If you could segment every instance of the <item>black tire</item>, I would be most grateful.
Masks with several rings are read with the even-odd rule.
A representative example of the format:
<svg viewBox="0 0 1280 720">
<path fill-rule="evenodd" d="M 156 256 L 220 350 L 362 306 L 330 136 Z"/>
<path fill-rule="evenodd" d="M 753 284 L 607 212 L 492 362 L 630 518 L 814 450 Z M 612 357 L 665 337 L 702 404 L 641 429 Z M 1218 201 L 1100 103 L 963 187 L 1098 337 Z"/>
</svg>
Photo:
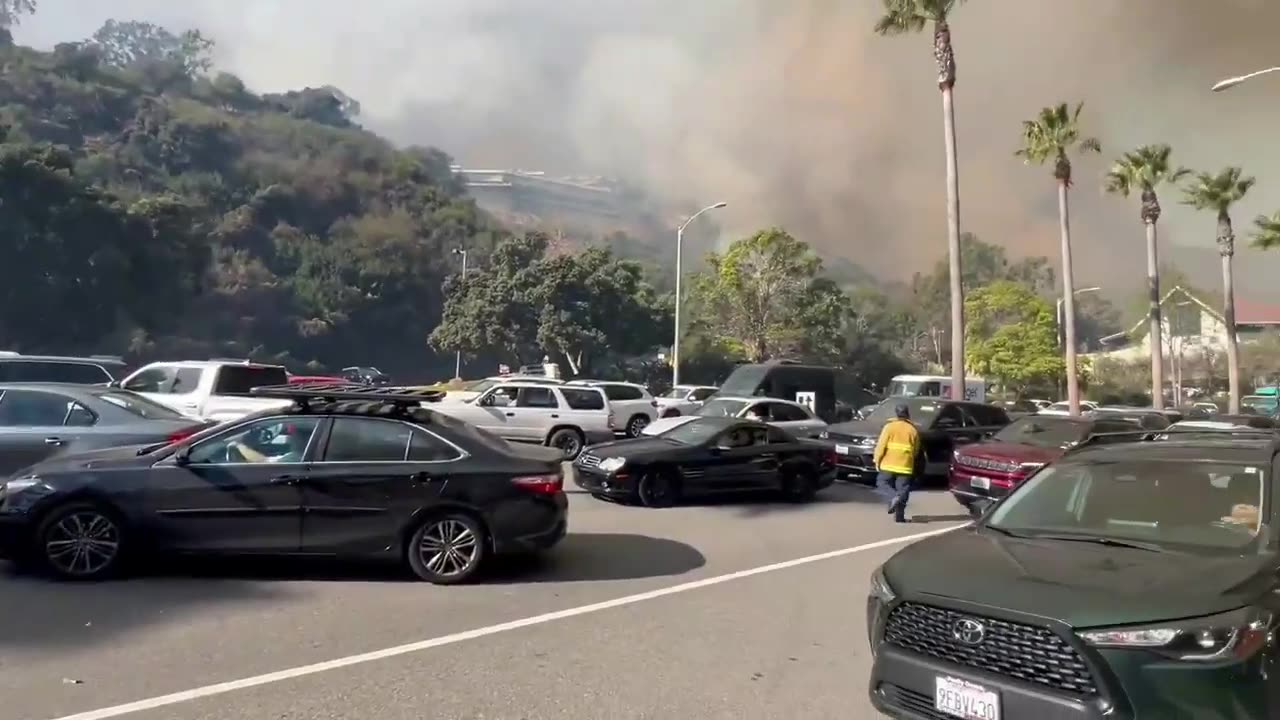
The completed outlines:
<svg viewBox="0 0 1280 720">
<path fill-rule="evenodd" d="M 573 461 L 581 452 L 585 445 L 585 438 L 579 430 L 572 428 L 560 428 L 551 433 L 547 440 L 547 445 L 560 450 L 566 461 Z"/>
<path fill-rule="evenodd" d="M 74 502 L 51 510 L 38 526 L 32 551 L 42 568 L 58 579 L 78 581 L 92 581 L 105 579 L 115 575 L 121 567 L 127 546 L 126 529 L 118 514 L 103 506 L 92 502 Z"/>
<path fill-rule="evenodd" d="M 649 508 L 666 508 L 671 507 L 677 503 L 681 496 L 681 491 L 678 478 L 671 472 L 662 470 L 650 470 L 643 473 L 639 479 L 636 490 L 637 498 L 642 505 Z"/>
<path fill-rule="evenodd" d="M 795 468 L 782 471 L 781 491 L 785 499 L 791 502 L 800 503 L 809 502 L 814 499 L 818 491 L 818 481 L 812 472 L 807 468 Z"/>
<path fill-rule="evenodd" d="M 475 574 L 487 556 L 488 536 L 481 524 L 469 514 L 458 512 L 446 512 L 431 515 L 422 522 L 411 536 L 406 549 L 406 559 L 411 570 L 419 579 L 438 585 L 453 585 L 466 582 Z"/>
<path fill-rule="evenodd" d="M 650 422 L 649 416 L 645 414 L 637 414 L 629 419 L 625 429 L 625 433 L 627 437 L 634 438 L 639 437 Z"/>
</svg>

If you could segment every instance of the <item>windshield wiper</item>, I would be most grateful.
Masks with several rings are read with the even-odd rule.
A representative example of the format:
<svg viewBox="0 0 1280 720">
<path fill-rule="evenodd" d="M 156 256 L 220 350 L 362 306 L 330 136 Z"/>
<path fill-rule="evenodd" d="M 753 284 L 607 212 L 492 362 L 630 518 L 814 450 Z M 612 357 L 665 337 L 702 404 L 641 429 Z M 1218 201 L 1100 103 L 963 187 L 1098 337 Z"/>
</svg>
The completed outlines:
<svg viewBox="0 0 1280 720">
<path fill-rule="evenodd" d="M 1150 552 L 1165 553 L 1171 551 L 1159 545 L 1138 541 L 1101 536 L 1068 534 L 1038 534 L 1024 536 L 1034 539 L 1055 540 L 1073 542 L 1082 542 L 1114 547 L 1119 547 L 1144 550 Z"/>
<path fill-rule="evenodd" d="M 146 455 L 169 445 L 169 441 L 167 441 L 141 447 L 137 450 L 136 455 L 141 456 Z"/>
</svg>

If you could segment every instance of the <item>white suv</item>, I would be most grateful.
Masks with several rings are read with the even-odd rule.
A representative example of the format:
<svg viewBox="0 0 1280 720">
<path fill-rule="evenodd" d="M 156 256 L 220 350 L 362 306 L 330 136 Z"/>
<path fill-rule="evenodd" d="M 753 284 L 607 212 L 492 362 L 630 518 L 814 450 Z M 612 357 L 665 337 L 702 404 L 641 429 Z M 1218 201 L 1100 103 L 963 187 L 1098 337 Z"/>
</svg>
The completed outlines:
<svg viewBox="0 0 1280 720">
<path fill-rule="evenodd" d="M 288 384 L 288 374 L 283 366 L 255 364 L 245 361 L 209 361 L 155 362 L 142 367 L 120 381 L 120 386 L 191 417 L 220 422 L 234 420 L 259 410 L 290 405 L 292 401 L 252 397 L 249 392 L 255 387 Z"/>
<path fill-rule="evenodd" d="M 442 402 L 430 404 L 431 410 L 462 420 L 510 441 L 537 443 L 560 449 L 567 460 L 575 459 L 585 445 L 611 441 L 614 437 L 615 416 L 603 391 L 589 386 L 550 385 L 535 382 L 518 381 L 495 384 L 475 399 L 464 402 Z"/>
<path fill-rule="evenodd" d="M 645 427 L 658 418 L 658 403 L 644 386 L 623 382 L 584 380 L 574 380 L 567 384 L 574 386 L 591 386 L 603 390 L 618 421 L 618 426 L 625 436 L 633 438 L 641 435 Z"/>
<path fill-rule="evenodd" d="M 677 385 L 666 394 L 657 399 L 659 415 L 663 418 L 694 414 L 703 403 L 718 391 L 717 386 Z"/>
</svg>

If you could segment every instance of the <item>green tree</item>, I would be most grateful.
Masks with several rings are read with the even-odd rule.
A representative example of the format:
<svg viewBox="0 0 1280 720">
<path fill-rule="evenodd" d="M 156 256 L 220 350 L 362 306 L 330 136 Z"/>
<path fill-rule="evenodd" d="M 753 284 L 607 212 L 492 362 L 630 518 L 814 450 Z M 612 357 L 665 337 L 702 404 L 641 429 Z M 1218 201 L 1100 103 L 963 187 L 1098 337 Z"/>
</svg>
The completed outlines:
<svg viewBox="0 0 1280 720">
<path fill-rule="evenodd" d="M 1241 200 L 1255 184 L 1255 177 L 1243 177 L 1243 171 L 1237 167 L 1228 167 L 1216 174 L 1196 173 L 1184 190 L 1184 203 L 1196 209 L 1215 213 L 1217 230 L 1216 237 L 1222 264 L 1223 290 L 1223 315 L 1227 338 L 1227 359 L 1230 414 L 1239 412 L 1240 391 L 1239 382 L 1239 358 L 1235 319 L 1233 259 L 1235 239 L 1230 212 L 1233 205 Z"/>
<path fill-rule="evenodd" d="M 1064 362 L 1058 348 L 1054 306 L 1025 287 L 1010 281 L 998 281 L 970 293 L 966 302 L 969 321 L 968 356 L 967 361 L 972 369 L 988 378 L 994 378 L 1020 395 L 1034 385 L 1052 382 L 1063 374 Z"/>
<path fill-rule="evenodd" d="M 825 360 L 840 357 L 843 340 L 843 331 L 849 312 L 849 299 L 835 283 L 822 276 L 822 261 L 809 246 L 780 229 L 772 228 L 734 242 L 723 254 L 711 253 L 706 258 L 708 269 L 693 278 L 690 302 L 694 313 L 700 314 L 707 329 L 726 341 L 737 340 L 744 356 L 754 362 L 790 355 Z"/>
<path fill-rule="evenodd" d="M 920 33 L 931 24 L 933 32 L 933 53 L 937 68 L 937 82 L 941 93 L 944 115 L 944 132 L 946 159 L 949 277 L 951 329 L 952 388 L 965 388 L 964 347 L 965 340 L 963 274 L 962 265 L 957 148 L 953 97 L 956 80 L 956 65 L 949 21 L 950 16 L 964 0 L 884 0 L 884 13 L 874 27 L 878 34 L 887 36 Z"/>
<path fill-rule="evenodd" d="M 176 35 L 161 26 L 146 22 L 109 19 L 94 34 L 89 43 L 99 51 L 107 64 L 119 68 L 134 67 L 149 63 L 163 63 L 174 64 L 189 76 L 209 71 L 211 65 L 211 54 L 214 44 L 212 40 L 205 37 L 197 30 L 188 30 Z"/>
<path fill-rule="evenodd" d="M 7 29 L 19 23 L 21 16 L 33 14 L 37 8 L 37 0 L 0 0 L 0 29 L 7 33 Z"/>
<path fill-rule="evenodd" d="M 1069 155 L 1070 151 L 1099 153 L 1102 147 L 1096 138 L 1082 136 L 1079 119 L 1084 103 L 1077 104 L 1073 111 L 1064 103 L 1055 106 L 1043 108 L 1037 118 L 1023 122 L 1021 146 L 1015 153 L 1029 163 L 1040 165 L 1053 161 L 1053 175 L 1057 185 L 1062 265 L 1061 269 L 1063 308 L 1065 361 L 1069 410 L 1072 415 L 1078 415 L 1080 396 L 1076 354 L 1077 350 L 1074 278 L 1073 273 L 1068 199 L 1072 180 L 1072 165 Z"/>
<path fill-rule="evenodd" d="M 1258 215 L 1254 221 L 1255 228 L 1252 245 L 1256 248 L 1269 250 L 1280 247 L 1280 210 L 1270 216 Z"/>
<path fill-rule="evenodd" d="M 1140 218 L 1144 224 L 1146 241 L 1148 286 L 1147 299 L 1151 345 L 1153 349 L 1162 347 L 1161 336 L 1162 330 L 1157 232 L 1157 224 L 1161 211 L 1157 190 L 1161 185 L 1178 183 L 1190 172 L 1184 168 L 1174 166 L 1171 162 L 1171 147 L 1165 144 L 1143 146 L 1122 155 L 1107 173 L 1104 186 L 1106 191 L 1126 198 L 1136 191 L 1141 195 Z M 1152 392 L 1156 407 L 1163 407 L 1163 381 L 1162 352 L 1152 352 L 1151 361 Z"/>
</svg>

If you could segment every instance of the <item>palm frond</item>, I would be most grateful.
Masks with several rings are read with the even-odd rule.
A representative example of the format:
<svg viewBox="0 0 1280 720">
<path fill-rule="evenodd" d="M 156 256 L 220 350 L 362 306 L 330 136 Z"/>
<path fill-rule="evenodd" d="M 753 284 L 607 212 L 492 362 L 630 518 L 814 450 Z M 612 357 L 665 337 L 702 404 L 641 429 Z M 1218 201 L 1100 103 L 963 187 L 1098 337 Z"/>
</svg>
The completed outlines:
<svg viewBox="0 0 1280 720">
<path fill-rule="evenodd" d="M 1192 180 L 1184 188 L 1184 204 L 1200 210 L 1213 210 L 1221 213 L 1228 211 L 1231 206 L 1242 199 L 1256 183 L 1255 177 L 1242 177 L 1243 171 L 1238 167 L 1228 167 L 1216 174 L 1201 172 L 1192 175 Z"/>
<path fill-rule="evenodd" d="M 1065 103 L 1042 108 L 1035 119 L 1022 122 L 1021 147 L 1015 151 L 1015 156 L 1022 157 L 1029 163 L 1040 164 L 1076 148 L 1080 152 L 1101 152 L 1101 143 L 1095 138 L 1082 138 L 1080 133 L 1079 116 L 1083 108 L 1083 103 L 1078 103 L 1073 110 Z"/>
<path fill-rule="evenodd" d="M 1253 235 L 1252 246 L 1259 249 L 1273 249 L 1280 246 L 1280 210 L 1270 216 L 1260 215 L 1255 218 L 1254 223 L 1256 229 Z"/>
<path fill-rule="evenodd" d="M 917 33 L 923 30 L 930 19 L 925 13 L 918 0 L 883 0 L 884 13 L 877 21 L 873 29 L 878 35 L 889 36 Z"/>
<path fill-rule="evenodd" d="M 1079 140 L 1079 152 L 1084 153 L 1091 152 L 1097 154 L 1102 152 L 1102 147 L 1099 139 L 1092 137 Z"/>
</svg>

